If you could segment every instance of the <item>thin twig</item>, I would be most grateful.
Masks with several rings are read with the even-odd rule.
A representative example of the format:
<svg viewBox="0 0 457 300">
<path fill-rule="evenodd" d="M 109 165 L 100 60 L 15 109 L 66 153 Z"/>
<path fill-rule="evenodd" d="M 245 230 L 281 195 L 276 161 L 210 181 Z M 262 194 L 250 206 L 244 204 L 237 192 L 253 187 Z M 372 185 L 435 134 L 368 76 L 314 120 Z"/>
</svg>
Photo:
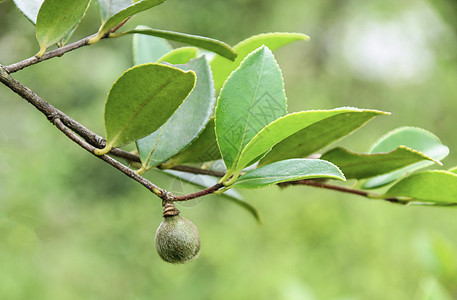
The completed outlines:
<svg viewBox="0 0 457 300">
<path fill-rule="evenodd" d="M 215 171 L 213 170 L 203 169 L 195 167 L 183 165 L 179 165 L 171 167 L 172 170 L 175 170 L 188 173 L 203 175 L 208 175 L 221 178 L 222 177 L 225 175 L 225 172 Z"/>
<path fill-rule="evenodd" d="M 141 184 L 151 191 L 159 197 L 162 198 L 167 194 L 167 191 L 157 186 L 143 177 L 139 175 L 129 168 L 116 160 L 112 158 L 107 155 L 100 155 L 102 156 L 93 155 L 103 160 L 112 166 L 121 171 L 125 174 Z M 86 150 L 92 154 L 94 154 L 94 151 L 96 148 L 86 142 L 74 133 L 69 128 L 65 126 L 61 120 L 58 117 L 53 120 L 51 120 L 53 124 L 55 124 L 57 128 L 61 130 L 66 136 Z"/>
<path fill-rule="evenodd" d="M 94 35 L 87 37 L 67 45 L 57 49 L 47 52 L 40 58 L 33 56 L 22 61 L 3 67 L 9 74 L 13 73 L 40 62 L 57 57 L 64 55 L 66 53 L 87 45 L 90 38 L 96 36 Z M 102 38 L 106 38 L 106 36 Z"/>
<path fill-rule="evenodd" d="M 219 185 L 219 183 L 215 185 L 208 188 L 191 194 L 180 196 L 175 196 L 173 197 L 173 201 L 185 201 L 197 198 L 214 193 L 215 192 L 224 187 L 224 186 L 221 182 Z"/>
<path fill-rule="evenodd" d="M 387 201 L 393 203 L 405 205 L 409 203 L 409 201 L 399 199 L 394 197 L 390 198 L 374 198 L 372 194 L 368 192 L 349 188 L 340 186 L 332 185 L 326 183 L 313 180 L 308 180 L 300 180 L 288 182 L 281 183 L 277 184 L 281 187 L 285 187 L 291 185 L 306 185 L 321 188 L 332 190 L 345 193 L 353 194 L 365 197 L 365 198 L 376 199 Z"/>
<path fill-rule="evenodd" d="M 89 40 L 98 34 L 94 34 L 84 38 L 72 43 L 51 51 L 47 52 L 39 58 L 37 56 L 33 56 L 22 61 L 3 67 L 9 74 L 16 72 L 30 66 L 52 58 L 63 56 L 66 53 L 82 47 L 88 45 Z M 103 36 L 100 40 L 102 39 L 109 38 L 109 34 L 116 32 L 120 28 L 131 18 L 129 17 L 120 23 L 105 34 Z"/>
</svg>

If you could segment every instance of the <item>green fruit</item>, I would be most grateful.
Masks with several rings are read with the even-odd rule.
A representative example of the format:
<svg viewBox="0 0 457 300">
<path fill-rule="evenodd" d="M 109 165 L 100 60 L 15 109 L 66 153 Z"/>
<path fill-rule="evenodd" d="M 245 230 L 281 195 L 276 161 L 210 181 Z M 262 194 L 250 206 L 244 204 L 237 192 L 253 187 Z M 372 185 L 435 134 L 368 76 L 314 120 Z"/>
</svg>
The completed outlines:
<svg viewBox="0 0 457 300">
<path fill-rule="evenodd" d="M 158 254 L 165 261 L 171 263 L 186 263 L 197 257 L 200 251 L 201 244 L 198 230 L 194 224 L 189 220 L 178 215 L 165 217 L 157 230 L 155 238 L 155 243 Z"/>
</svg>

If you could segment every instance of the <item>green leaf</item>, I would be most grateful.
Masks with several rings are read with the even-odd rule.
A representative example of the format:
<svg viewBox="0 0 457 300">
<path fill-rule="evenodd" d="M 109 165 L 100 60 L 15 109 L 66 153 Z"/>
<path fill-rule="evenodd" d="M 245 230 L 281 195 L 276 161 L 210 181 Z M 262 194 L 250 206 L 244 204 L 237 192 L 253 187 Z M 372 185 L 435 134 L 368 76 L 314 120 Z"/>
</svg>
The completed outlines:
<svg viewBox="0 0 457 300">
<path fill-rule="evenodd" d="M 126 19 L 138 13 L 146 10 L 151 8 L 164 2 L 166 0 L 142 0 L 138 1 L 118 0 L 97 0 L 99 7 L 101 17 L 102 21 L 102 24 L 97 34 L 97 36 L 91 43 L 99 39 L 112 28 L 119 24 Z"/>
<path fill-rule="evenodd" d="M 37 40 L 40 46 L 40 51 L 36 56 L 41 57 L 45 52 L 47 47 L 56 43 L 65 37 L 67 37 L 78 24 L 84 15 L 90 3 L 90 0 L 81 0 L 77 1 L 71 0 L 45 0 L 42 5 L 38 13 L 36 24 L 36 34 Z"/>
<path fill-rule="evenodd" d="M 252 139 L 243 150 L 237 163 L 234 173 L 239 173 L 244 168 L 251 163 L 258 157 L 269 150 L 275 145 L 286 138 L 299 131 L 311 125 L 339 114 L 343 114 L 359 110 L 358 108 L 343 107 L 330 110 L 315 110 L 299 112 L 290 114 L 276 120 L 264 128 L 255 136 Z"/>
<path fill-rule="evenodd" d="M 172 46 L 171 46 L 167 40 L 161 38 L 140 34 L 134 34 L 132 43 L 133 45 L 133 57 L 134 65 L 157 62 L 160 57 L 173 50 Z M 144 26 L 139 26 L 135 29 L 149 29 L 148 27 Z"/>
<path fill-rule="evenodd" d="M 374 117 L 378 115 L 387 113 L 375 110 L 364 110 L 359 109 L 345 113 L 336 115 L 325 119 L 301 130 L 282 141 L 273 147 L 271 151 L 259 162 L 259 166 L 263 166 L 273 162 L 291 158 L 303 158 L 308 156 L 328 145 L 344 137 L 365 124 Z"/>
<path fill-rule="evenodd" d="M 348 179 L 360 179 L 367 178 L 391 172 L 395 170 L 403 168 L 407 166 L 424 160 L 428 160 L 439 163 L 433 159 L 417 151 L 404 146 L 400 146 L 392 151 L 384 153 L 366 154 L 355 153 L 346 149 L 338 147 L 329 151 L 320 157 L 323 159 L 329 161 L 337 165 L 343 172 Z"/>
<path fill-rule="evenodd" d="M 161 126 L 158 130 L 146 137 L 137 141 L 137 147 L 142 163 L 142 168 L 146 170 L 158 165 L 167 160 L 178 153 L 191 143 L 200 133 L 204 129 L 210 118 L 214 109 L 215 101 L 214 91 L 210 68 L 206 59 L 203 55 L 202 57 L 192 60 L 187 64 L 174 66 L 184 71 L 194 70 L 197 76 L 197 79 L 195 87 L 183 103 L 169 119 L 165 124 Z"/>
<path fill-rule="evenodd" d="M 211 176 L 205 175 L 199 175 L 171 170 L 164 170 L 163 172 L 169 175 L 202 188 L 207 188 L 213 186 L 217 183 L 218 179 Z M 259 213 L 255 207 L 248 203 L 242 200 L 241 196 L 235 189 L 231 189 L 219 195 L 224 199 L 228 200 L 236 204 L 245 209 L 256 219 L 259 224 L 262 224 L 261 218 Z"/>
<path fill-rule="evenodd" d="M 30 20 L 33 24 L 36 24 L 37 16 L 40 8 L 44 0 L 14 0 L 14 2 L 18 9 L 23 13 L 26 18 Z"/>
<path fill-rule="evenodd" d="M 105 125 L 107 144 L 105 148 L 96 152 L 99 155 L 107 153 L 114 147 L 121 146 L 140 139 L 148 135 L 158 129 L 161 125 L 165 123 L 181 104 L 193 88 L 195 83 L 195 73 L 192 71 L 185 72 L 177 68 L 160 64 L 151 63 L 134 67 L 128 70 L 117 79 L 110 91 L 105 106 Z"/>
<path fill-rule="evenodd" d="M 377 141 L 369 152 L 370 153 L 383 153 L 391 151 L 395 149 L 399 146 L 405 146 L 420 152 L 436 161 L 439 161 L 443 159 L 448 155 L 449 151 L 448 147 L 442 144 L 438 137 L 431 133 L 423 129 L 414 127 L 401 127 L 388 133 Z M 393 172 L 368 179 L 363 185 L 362 188 L 367 189 L 382 187 L 396 180 L 405 174 L 433 164 L 433 161 L 423 161 Z"/>
<path fill-rule="evenodd" d="M 211 38 L 188 34 L 170 31 L 154 29 L 136 29 L 112 35 L 114 37 L 121 36 L 127 34 L 134 34 L 132 33 L 154 36 L 186 44 L 211 51 L 229 59 L 233 60 L 236 58 L 237 54 L 235 50 L 225 43 Z"/>
<path fill-rule="evenodd" d="M 241 63 L 246 56 L 253 51 L 263 45 L 267 46 L 272 51 L 278 48 L 293 42 L 301 40 L 307 40 L 310 38 L 304 34 L 296 33 L 266 33 L 264 34 L 256 35 L 248 38 L 237 44 L 234 48 L 238 55 L 236 59 L 233 62 L 228 60 L 221 56 L 215 56 L 210 64 L 213 71 L 213 77 L 214 77 L 216 92 L 220 89 L 227 78 Z"/>
<path fill-rule="evenodd" d="M 269 123 L 286 114 L 286 100 L 282 75 L 271 51 L 267 47 L 263 46 L 247 56 L 236 72 L 235 70 L 226 82 L 219 96 L 216 111 L 216 120 L 215 118 L 217 140 L 225 163 L 228 170 L 233 171 L 243 149 L 256 134 Z"/>
<path fill-rule="evenodd" d="M 192 59 L 196 58 L 198 55 L 198 48 L 194 47 L 182 47 L 173 50 L 168 53 L 167 53 L 158 59 L 157 62 L 166 62 L 172 64 L 186 64 Z M 211 76 L 211 81 L 213 82 L 212 78 Z"/>
<path fill-rule="evenodd" d="M 205 128 L 197 138 L 186 148 L 165 164 L 170 167 L 177 165 L 185 163 L 200 163 L 217 160 L 221 159 L 221 155 L 216 140 L 214 119 L 210 119 Z"/>
<path fill-rule="evenodd" d="M 402 179 L 393 185 L 385 194 L 386 197 L 403 197 L 408 200 L 423 202 L 442 203 L 457 203 L 457 174 L 451 172 L 438 170 L 433 170 L 431 171 L 425 171 L 414 173 Z"/>
<path fill-rule="evenodd" d="M 449 169 L 448 171 L 453 173 L 457 174 L 457 166 L 454 167 Z"/>
<path fill-rule="evenodd" d="M 327 178 L 345 180 L 343 173 L 333 164 L 324 160 L 316 159 L 290 159 L 273 163 L 263 167 L 256 169 L 250 171 L 238 178 L 232 186 L 236 188 L 245 188 L 249 189 L 260 188 L 274 184 L 283 182 L 300 180 L 304 179 L 321 178 Z"/>
</svg>

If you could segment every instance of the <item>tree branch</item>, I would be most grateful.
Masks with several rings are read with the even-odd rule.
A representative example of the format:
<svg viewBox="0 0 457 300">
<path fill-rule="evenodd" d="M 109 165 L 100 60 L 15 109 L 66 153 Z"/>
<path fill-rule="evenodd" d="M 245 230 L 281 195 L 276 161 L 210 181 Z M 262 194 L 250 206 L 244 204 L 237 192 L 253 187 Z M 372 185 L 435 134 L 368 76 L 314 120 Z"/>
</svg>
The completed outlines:
<svg viewBox="0 0 457 300">
<path fill-rule="evenodd" d="M 57 49 L 47 52 L 40 58 L 33 56 L 22 61 L 3 67 L 8 73 L 13 73 L 40 62 L 57 57 L 64 55 L 66 53 L 87 45 L 90 38 L 94 37 L 96 34 L 90 36 L 77 41 L 73 43 L 69 44 Z M 107 35 L 103 37 L 104 39 Z"/>
</svg>

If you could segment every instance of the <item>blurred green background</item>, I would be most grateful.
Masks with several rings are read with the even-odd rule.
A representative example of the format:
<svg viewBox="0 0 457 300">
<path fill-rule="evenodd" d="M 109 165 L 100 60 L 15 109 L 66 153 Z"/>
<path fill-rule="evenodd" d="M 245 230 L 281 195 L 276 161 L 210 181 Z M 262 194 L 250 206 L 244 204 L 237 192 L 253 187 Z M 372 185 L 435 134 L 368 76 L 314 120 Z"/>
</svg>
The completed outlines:
<svg viewBox="0 0 457 300">
<path fill-rule="evenodd" d="M 202 251 L 199 259 L 187 265 L 170 265 L 161 261 L 154 249 L 154 233 L 161 220 L 161 202 L 135 182 L 80 149 L 60 133 L 37 110 L 4 87 L 0 85 L 0 299 L 333 299 L 457 299 L 457 221 L 455 209 L 406 207 L 308 187 L 271 188 L 241 192 L 245 199 L 257 207 L 262 215 L 264 224 L 260 226 L 244 211 L 224 199 L 212 196 L 178 207 L 199 228 L 202 240 Z M 277 31 L 303 32 L 311 36 L 311 41 L 295 43 L 277 51 L 276 56 L 285 78 L 290 111 L 348 106 L 392 111 L 392 116 L 381 116 L 339 144 L 356 151 L 367 151 L 372 143 L 387 131 L 403 125 L 419 126 L 437 134 L 452 150 L 445 162 L 445 169 L 457 165 L 457 140 L 455 136 L 457 108 L 457 6 L 453 0 L 405 1 L 383 0 L 367 1 L 333 0 L 239 0 L 225 1 L 203 0 L 170 1 L 134 17 L 126 27 L 141 25 L 215 37 L 232 45 L 253 34 Z M 103 108 L 106 95 L 113 81 L 132 64 L 131 37 L 104 41 L 15 73 L 15 77 L 50 102 L 99 134 L 103 134 Z M 34 55 L 38 50 L 33 27 L 14 6 L 11 0 L 0 2 L 0 63 L 6 65 Z M 93 4 L 72 40 L 94 33 L 100 24 Z M 170 178 L 151 173 L 148 178 L 166 188 L 180 186 Z M 187 192 L 196 189 L 186 185 Z"/>
</svg>

